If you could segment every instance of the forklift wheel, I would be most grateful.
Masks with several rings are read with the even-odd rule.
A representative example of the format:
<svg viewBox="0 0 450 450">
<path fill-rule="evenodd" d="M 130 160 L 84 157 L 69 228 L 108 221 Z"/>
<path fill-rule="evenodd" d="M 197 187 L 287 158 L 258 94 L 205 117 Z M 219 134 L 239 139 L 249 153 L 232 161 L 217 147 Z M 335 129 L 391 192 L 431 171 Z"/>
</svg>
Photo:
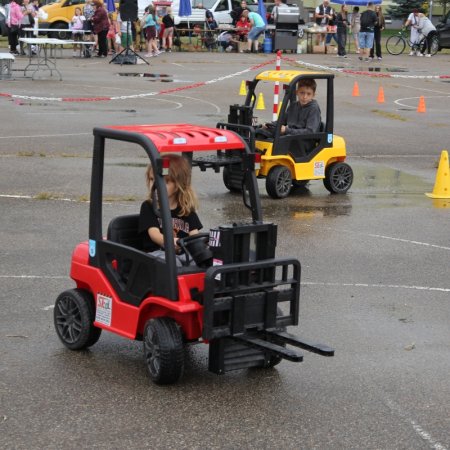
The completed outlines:
<svg viewBox="0 0 450 450">
<path fill-rule="evenodd" d="M 286 166 L 274 166 L 270 171 L 266 179 L 266 189 L 269 196 L 275 199 L 284 198 L 288 196 L 292 188 L 292 179 L 290 171 Z"/>
<path fill-rule="evenodd" d="M 326 168 L 325 178 L 323 180 L 324 185 L 327 190 L 332 193 L 342 194 L 347 192 L 351 186 L 353 181 L 353 172 L 351 168 L 348 164 L 341 162 L 337 162 L 330 165 Z"/>
<path fill-rule="evenodd" d="M 226 188 L 231 192 L 242 192 L 242 174 L 236 174 L 236 171 L 234 171 L 230 168 L 228 167 L 224 167 L 223 172 L 223 181 Z"/>
<path fill-rule="evenodd" d="M 181 332 L 179 327 L 174 320 L 166 317 L 160 317 L 147 321 L 145 326 L 143 339 L 144 353 L 147 368 L 151 378 L 156 384 L 171 384 L 176 382 L 182 375 L 184 368 L 184 353 L 183 342 Z"/>
<path fill-rule="evenodd" d="M 100 337 L 102 330 L 92 325 L 95 319 L 94 300 L 90 293 L 81 289 L 72 289 L 64 292 L 59 295 L 56 301 L 54 311 L 54 324 L 58 336 L 65 346 L 72 350 L 82 350 L 95 344 Z"/>
</svg>

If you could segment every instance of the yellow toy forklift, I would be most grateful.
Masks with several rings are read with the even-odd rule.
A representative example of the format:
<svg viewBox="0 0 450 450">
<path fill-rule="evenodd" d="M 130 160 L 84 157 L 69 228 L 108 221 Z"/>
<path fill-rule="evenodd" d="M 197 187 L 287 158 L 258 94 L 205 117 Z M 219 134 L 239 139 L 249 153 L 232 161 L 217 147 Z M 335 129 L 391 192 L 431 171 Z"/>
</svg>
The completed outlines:
<svg viewBox="0 0 450 450">
<path fill-rule="evenodd" d="M 334 105 L 333 74 L 317 72 L 293 70 L 270 70 L 261 72 L 251 81 L 247 82 L 247 95 L 244 105 L 231 105 L 227 123 L 219 123 L 216 127 L 232 130 L 240 134 L 261 158 L 260 169 L 256 171 L 257 178 L 265 178 L 267 194 L 274 199 L 287 198 L 293 187 L 304 186 L 311 180 L 322 180 L 325 187 L 330 193 L 339 194 L 346 193 L 353 183 L 353 170 L 346 162 L 346 145 L 343 138 L 333 134 Z M 326 113 L 322 120 L 319 132 L 313 134 L 291 135 L 281 133 L 281 127 L 285 122 L 290 104 L 296 101 L 296 91 L 298 82 L 306 77 L 316 80 L 326 80 L 318 88 L 323 89 L 326 83 Z M 260 81 L 271 82 L 278 82 L 284 91 L 284 95 L 278 117 L 269 136 L 255 125 L 254 110 L 258 94 L 256 89 Z M 223 173 L 224 184 L 231 191 L 241 191 L 243 175 L 239 164 L 228 166 Z"/>
</svg>

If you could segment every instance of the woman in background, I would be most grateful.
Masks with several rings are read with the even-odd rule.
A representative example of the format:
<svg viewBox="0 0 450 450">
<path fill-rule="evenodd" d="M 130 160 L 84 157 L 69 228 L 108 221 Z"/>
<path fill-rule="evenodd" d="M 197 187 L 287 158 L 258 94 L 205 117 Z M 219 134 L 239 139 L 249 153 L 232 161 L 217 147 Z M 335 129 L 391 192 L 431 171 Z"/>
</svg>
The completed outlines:
<svg viewBox="0 0 450 450">
<path fill-rule="evenodd" d="M 174 28 L 175 24 L 172 15 L 172 11 L 169 6 L 165 15 L 163 16 L 162 21 L 164 28 L 162 39 L 162 44 L 161 48 L 167 52 L 171 52 L 173 43 Z"/>
<path fill-rule="evenodd" d="M 342 57 L 347 58 L 346 51 L 345 47 L 346 47 L 347 38 L 348 20 L 348 12 L 347 5 L 343 4 L 340 11 L 336 16 L 337 32 L 338 52 L 338 56 Z"/>
<path fill-rule="evenodd" d="M 95 8 L 95 11 L 92 20 L 94 33 L 97 35 L 98 48 L 98 52 L 96 57 L 107 57 L 108 53 L 107 35 L 109 28 L 109 21 L 108 17 L 107 12 L 102 1 L 100 0 L 93 0 L 93 4 Z"/>
<path fill-rule="evenodd" d="M 370 51 L 370 58 L 373 59 L 374 57 L 374 49 L 378 60 L 382 60 L 381 39 L 381 33 L 385 28 L 385 20 L 380 5 L 375 5 L 375 12 L 378 19 L 376 24 L 374 28 L 374 43 L 372 48 Z"/>
</svg>

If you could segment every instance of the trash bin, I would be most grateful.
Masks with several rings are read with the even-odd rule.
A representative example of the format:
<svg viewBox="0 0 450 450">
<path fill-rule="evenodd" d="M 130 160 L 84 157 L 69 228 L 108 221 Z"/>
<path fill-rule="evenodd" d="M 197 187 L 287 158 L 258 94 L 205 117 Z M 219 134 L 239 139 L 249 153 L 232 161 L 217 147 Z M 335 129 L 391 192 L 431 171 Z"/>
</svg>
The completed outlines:
<svg viewBox="0 0 450 450">
<path fill-rule="evenodd" d="M 298 28 L 300 16 L 299 6 L 286 6 L 279 9 L 275 21 L 275 28 L 273 44 L 273 48 L 276 50 L 286 50 L 297 51 L 298 33 Z"/>
</svg>

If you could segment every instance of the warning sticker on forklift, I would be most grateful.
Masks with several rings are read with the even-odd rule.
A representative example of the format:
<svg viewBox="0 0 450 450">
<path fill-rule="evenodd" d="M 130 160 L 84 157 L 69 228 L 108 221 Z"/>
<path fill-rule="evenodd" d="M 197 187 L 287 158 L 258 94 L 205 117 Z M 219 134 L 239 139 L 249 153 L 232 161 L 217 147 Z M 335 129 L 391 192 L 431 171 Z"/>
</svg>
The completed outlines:
<svg viewBox="0 0 450 450">
<path fill-rule="evenodd" d="M 324 161 L 316 161 L 314 164 L 314 176 L 324 176 L 325 174 L 325 166 Z"/>
<path fill-rule="evenodd" d="M 222 266 L 223 264 L 223 260 L 218 259 L 214 258 L 213 259 L 213 266 Z M 215 279 L 220 281 L 221 277 L 221 275 L 220 273 L 215 276 Z"/>
<path fill-rule="evenodd" d="M 112 298 L 105 296 L 101 294 L 97 294 L 96 309 L 96 319 L 95 317 L 96 322 L 109 326 L 111 325 L 112 313 Z"/>
</svg>

